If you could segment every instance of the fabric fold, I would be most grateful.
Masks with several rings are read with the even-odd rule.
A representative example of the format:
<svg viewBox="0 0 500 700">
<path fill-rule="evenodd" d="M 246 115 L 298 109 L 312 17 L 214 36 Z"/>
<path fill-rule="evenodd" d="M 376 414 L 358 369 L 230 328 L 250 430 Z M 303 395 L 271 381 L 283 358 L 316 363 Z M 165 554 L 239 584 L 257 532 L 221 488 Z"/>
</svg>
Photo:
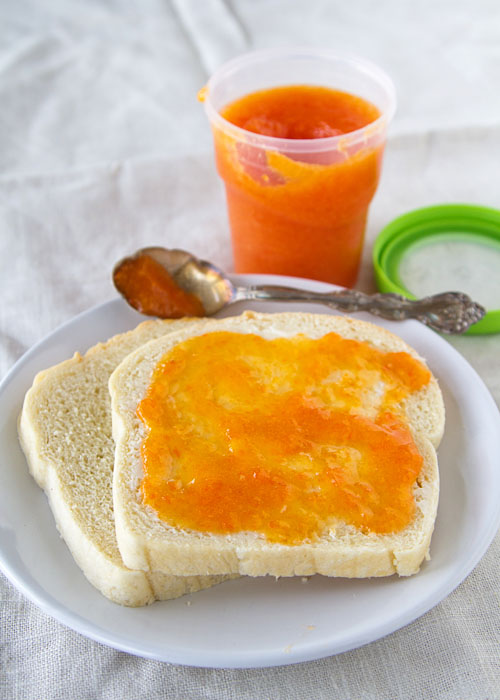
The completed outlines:
<svg viewBox="0 0 500 700">
<path fill-rule="evenodd" d="M 205 0 L 201 2 L 197 0 L 172 0 L 172 5 L 198 54 L 203 67 L 209 76 L 219 65 L 235 55 L 248 49 L 248 39 L 242 26 L 234 14 L 227 6 L 223 0 Z"/>
</svg>

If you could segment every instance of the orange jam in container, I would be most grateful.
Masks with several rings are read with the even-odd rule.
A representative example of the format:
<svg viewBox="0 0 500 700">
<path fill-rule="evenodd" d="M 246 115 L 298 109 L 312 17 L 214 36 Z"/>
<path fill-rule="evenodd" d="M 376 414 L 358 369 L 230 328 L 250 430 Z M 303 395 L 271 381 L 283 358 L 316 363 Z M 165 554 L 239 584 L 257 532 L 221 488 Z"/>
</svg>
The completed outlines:
<svg viewBox="0 0 500 700">
<path fill-rule="evenodd" d="M 332 333 L 315 340 L 302 335 L 270 340 L 251 334 L 220 332 L 194 337 L 179 344 L 166 354 L 156 368 L 150 386 L 137 411 L 147 430 L 142 447 L 143 472 L 142 497 L 169 525 L 209 533 L 256 532 L 271 541 L 291 545 L 314 540 L 341 521 L 367 532 L 384 533 L 399 531 L 411 522 L 415 508 L 413 488 L 423 464 L 400 406 L 405 397 L 429 383 L 430 371 L 405 352 L 388 353 Z"/>
<path fill-rule="evenodd" d="M 394 100 L 390 81 L 374 67 L 356 59 L 344 59 L 328 52 L 280 50 L 251 54 L 229 63 L 213 76 L 202 96 L 213 130 L 217 168 L 225 184 L 236 272 L 282 274 L 318 279 L 351 287 L 356 280 L 362 251 L 368 208 L 378 185 L 387 124 L 392 114 Z"/>
</svg>

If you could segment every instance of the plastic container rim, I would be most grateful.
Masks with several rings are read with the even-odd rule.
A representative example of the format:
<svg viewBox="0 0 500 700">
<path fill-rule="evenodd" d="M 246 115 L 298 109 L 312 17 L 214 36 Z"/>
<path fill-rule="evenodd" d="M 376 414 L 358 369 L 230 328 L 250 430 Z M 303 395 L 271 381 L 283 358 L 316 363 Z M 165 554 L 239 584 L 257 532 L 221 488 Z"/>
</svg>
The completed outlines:
<svg viewBox="0 0 500 700">
<path fill-rule="evenodd" d="M 348 145 L 353 145 L 380 131 L 386 130 L 393 117 L 396 109 L 396 91 L 393 81 L 383 69 L 365 58 L 353 54 L 326 49 L 317 49 L 305 47 L 286 47 L 288 48 L 267 49 L 248 52 L 228 61 L 219 67 L 208 80 L 203 101 L 205 110 L 210 123 L 224 132 L 230 133 L 239 140 L 256 144 L 268 150 L 285 150 L 289 152 L 320 152 L 337 150 Z M 335 136 L 310 139 L 289 139 L 263 135 L 248 131 L 231 123 L 222 116 L 212 103 L 211 93 L 217 83 L 238 71 L 241 66 L 252 62 L 257 65 L 268 60 L 287 56 L 299 58 L 322 59 L 346 62 L 356 68 L 379 84 L 386 91 L 388 106 L 375 121 L 357 130 Z"/>
</svg>

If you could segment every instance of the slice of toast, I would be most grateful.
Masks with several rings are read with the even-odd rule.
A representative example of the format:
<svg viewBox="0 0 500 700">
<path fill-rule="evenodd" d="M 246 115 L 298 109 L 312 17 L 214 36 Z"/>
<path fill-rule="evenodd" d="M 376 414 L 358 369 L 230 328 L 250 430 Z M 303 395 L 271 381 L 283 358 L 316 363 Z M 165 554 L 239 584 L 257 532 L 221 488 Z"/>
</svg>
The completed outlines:
<svg viewBox="0 0 500 700">
<path fill-rule="evenodd" d="M 25 398 L 19 422 L 19 436 L 32 475 L 47 495 L 59 532 L 66 542 L 76 562 L 92 585 L 113 602 L 129 606 L 140 606 L 158 600 L 170 599 L 214 585 L 227 577 L 180 576 L 131 570 L 124 565 L 116 541 L 112 497 L 112 478 L 114 459 L 114 446 L 111 430 L 111 408 L 108 387 L 109 376 L 126 355 L 148 341 L 193 323 L 203 325 L 204 321 L 146 321 L 130 332 L 115 336 L 107 342 L 93 347 L 83 356 L 76 354 L 70 359 L 39 373 Z"/>
<path fill-rule="evenodd" d="M 423 466 L 413 486 L 415 513 L 412 522 L 402 530 L 393 533 L 378 534 L 340 523 L 324 532 L 318 538 L 292 544 L 270 541 L 262 533 L 243 531 L 222 534 L 171 526 L 151 506 L 144 504 L 141 492 L 143 473 L 141 448 L 147 430 L 137 414 L 138 405 L 145 395 L 158 362 L 178 344 L 196 335 L 222 331 L 256 334 L 266 339 L 304 335 L 311 338 L 319 338 L 332 331 L 346 338 L 362 341 L 382 351 L 408 353 L 425 365 L 421 357 L 400 338 L 376 325 L 345 317 L 299 313 L 262 314 L 247 312 L 238 317 L 209 321 L 202 327 L 189 327 L 149 343 L 127 357 L 112 374 L 109 384 L 112 401 L 113 433 L 116 445 L 113 492 L 118 545 L 124 560 L 129 566 L 147 571 L 152 570 L 189 575 L 202 574 L 240 573 L 253 576 L 266 575 L 283 576 L 321 574 L 329 576 L 358 577 L 384 576 L 393 574 L 410 575 L 417 572 L 428 552 L 437 509 L 439 486 L 436 450 L 444 430 L 444 404 L 437 380 L 431 375 L 427 384 L 401 401 L 399 409 L 404 415 L 423 461 Z"/>
</svg>

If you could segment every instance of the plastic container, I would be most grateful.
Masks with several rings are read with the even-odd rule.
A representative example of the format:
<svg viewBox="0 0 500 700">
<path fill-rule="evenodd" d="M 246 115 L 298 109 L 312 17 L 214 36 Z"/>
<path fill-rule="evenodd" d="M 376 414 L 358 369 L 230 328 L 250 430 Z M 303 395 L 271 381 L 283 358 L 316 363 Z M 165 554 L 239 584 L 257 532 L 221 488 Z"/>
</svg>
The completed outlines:
<svg viewBox="0 0 500 700">
<path fill-rule="evenodd" d="M 268 50 L 246 54 L 222 66 L 210 79 L 204 93 L 204 105 L 213 130 L 217 168 L 225 184 L 236 272 L 279 274 L 312 278 L 347 286 L 355 284 L 362 250 L 368 208 L 378 184 L 387 129 L 395 109 L 395 90 L 389 77 L 376 66 L 363 59 L 330 51 L 305 48 Z M 302 139 L 278 138 L 247 131 L 226 120 L 220 113 L 227 105 L 254 91 L 290 85 L 312 85 L 330 88 L 355 95 L 375 105 L 381 115 L 362 129 L 335 136 Z"/>
<path fill-rule="evenodd" d="M 500 332 L 500 211 L 492 208 L 467 204 L 444 204 L 418 209 L 401 216 L 389 223 L 379 234 L 374 244 L 373 259 L 376 282 L 380 291 L 398 293 L 410 298 L 416 298 L 446 291 L 462 291 L 486 308 L 487 314 L 467 331 L 468 335 L 488 334 Z"/>
</svg>

